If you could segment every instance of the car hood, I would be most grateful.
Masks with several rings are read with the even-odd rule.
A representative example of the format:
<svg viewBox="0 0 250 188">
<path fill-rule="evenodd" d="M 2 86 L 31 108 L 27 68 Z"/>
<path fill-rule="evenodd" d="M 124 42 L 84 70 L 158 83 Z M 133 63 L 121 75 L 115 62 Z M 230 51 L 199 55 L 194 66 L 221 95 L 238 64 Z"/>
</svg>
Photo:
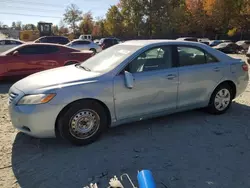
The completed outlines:
<svg viewBox="0 0 250 188">
<path fill-rule="evenodd" d="M 100 73 L 94 72 L 85 71 L 84 69 L 78 68 L 74 65 L 69 65 L 71 66 L 67 66 L 48 70 L 33 74 L 19 81 L 12 86 L 22 91 L 26 94 L 35 92 L 37 90 L 46 90 L 59 88 L 63 86 L 64 85 L 71 85 L 80 82 L 87 82 L 92 80 L 100 75 Z"/>
</svg>

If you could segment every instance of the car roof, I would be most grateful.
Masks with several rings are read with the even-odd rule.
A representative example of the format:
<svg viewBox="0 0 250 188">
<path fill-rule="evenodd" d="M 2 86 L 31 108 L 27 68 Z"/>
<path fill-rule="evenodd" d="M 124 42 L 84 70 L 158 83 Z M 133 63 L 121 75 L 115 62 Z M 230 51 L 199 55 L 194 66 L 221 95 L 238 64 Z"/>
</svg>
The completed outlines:
<svg viewBox="0 0 250 188">
<path fill-rule="evenodd" d="M 8 41 L 12 41 L 25 42 L 17 39 L 0 39 L 0 41 L 6 40 Z"/>
<path fill-rule="evenodd" d="M 34 45 L 38 46 L 36 45 L 41 46 L 46 46 L 44 45 L 49 46 L 53 46 L 62 47 L 66 47 L 66 48 L 68 47 L 60 44 L 48 43 L 36 43 L 30 42 L 32 43 L 26 43 L 19 46 L 32 46 Z"/>
<path fill-rule="evenodd" d="M 38 39 L 45 38 L 65 38 L 69 39 L 67 37 L 63 36 L 43 36 Z"/>
<path fill-rule="evenodd" d="M 71 42 L 80 41 L 85 41 L 92 42 L 90 40 L 84 39 L 74 39 L 76 40 L 72 40 Z"/>
<path fill-rule="evenodd" d="M 119 44 L 122 45 L 127 45 L 142 46 L 140 47 L 146 46 L 152 44 L 163 44 L 161 43 L 170 44 L 183 44 L 185 45 L 190 44 L 198 46 L 200 45 L 204 46 L 204 44 L 196 42 L 189 41 L 173 40 L 131 40 L 129 41 L 124 41 L 126 42 Z"/>
<path fill-rule="evenodd" d="M 195 37 L 180 37 L 182 38 L 178 38 L 175 40 L 179 40 L 190 39 L 199 39 Z"/>
<path fill-rule="evenodd" d="M 118 38 L 112 37 L 107 37 L 105 38 L 101 38 L 106 40 L 107 39 L 113 39 L 120 40 Z"/>
<path fill-rule="evenodd" d="M 234 59 L 233 58 L 223 53 L 216 50 L 205 44 L 197 42 L 190 41 L 174 40 L 131 40 L 123 43 L 117 44 L 118 45 L 131 45 L 138 46 L 142 48 L 147 47 L 153 47 L 159 45 L 178 45 L 182 46 L 181 45 L 185 46 L 186 45 L 200 48 L 205 50 L 216 57 L 221 61 L 230 60 Z"/>
</svg>

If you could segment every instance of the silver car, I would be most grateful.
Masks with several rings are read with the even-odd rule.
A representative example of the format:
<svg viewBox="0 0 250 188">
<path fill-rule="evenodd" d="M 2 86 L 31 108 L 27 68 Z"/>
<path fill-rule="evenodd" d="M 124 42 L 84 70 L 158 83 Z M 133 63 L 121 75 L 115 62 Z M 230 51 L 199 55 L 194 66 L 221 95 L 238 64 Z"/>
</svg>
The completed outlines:
<svg viewBox="0 0 250 188">
<path fill-rule="evenodd" d="M 146 40 L 144 41 L 128 41 L 114 46 L 92 57 L 83 63 L 49 70 L 34 74 L 19 81 L 10 88 L 9 95 L 9 110 L 11 119 L 15 128 L 29 135 L 41 138 L 60 136 L 77 145 L 88 144 L 97 139 L 106 128 L 134 121 L 142 120 L 172 113 L 200 108 L 206 108 L 211 114 L 221 114 L 227 111 L 233 99 L 240 95 L 246 89 L 248 82 L 248 66 L 241 60 L 232 58 L 227 55 L 201 43 L 193 42 L 162 40 Z"/>
<path fill-rule="evenodd" d="M 91 41 L 87 40 L 86 40 L 76 39 L 78 40 L 74 40 L 67 44 L 65 45 L 79 50 L 89 50 L 95 52 L 93 53 L 98 53 L 102 51 L 102 48 L 97 44 Z"/>
<path fill-rule="evenodd" d="M 20 45 L 23 44 L 24 44 L 24 42 L 19 40 L 13 39 L 1 39 L 0 42 L 0 53 L 4 52 L 10 49 Z"/>
</svg>

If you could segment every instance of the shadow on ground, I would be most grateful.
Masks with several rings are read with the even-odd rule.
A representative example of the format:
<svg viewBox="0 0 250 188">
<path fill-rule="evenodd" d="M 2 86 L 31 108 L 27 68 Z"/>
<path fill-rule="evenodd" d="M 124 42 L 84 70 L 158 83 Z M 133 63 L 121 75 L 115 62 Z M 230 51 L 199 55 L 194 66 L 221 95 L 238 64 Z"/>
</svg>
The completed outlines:
<svg viewBox="0 0 250 188">
<path fill-rule="evenodd" d="M 13 145 L 12 158 L 12 163 L 13 171 L 20 186 L 25 188 L 44 187 L 48 188 L 61 187 L 82 187 L 91 182 L 98 182 L 101 187 L 107 187 L 109 178 L 115 175 L 119 176 L 123 173 L 128 173 L 135 182 L 137 170 L 146 169 L 151 169 L 157 183 L 157 187 L 180 188 L 188 187 L 207 188 L 214 187 L 218 188 L 225 187 L 229 188 L 250 186 L 250 168 L 249 164 L 250 152 L 249 146 L 250 140 L 249 119 L 250 107 L 240 104 L 234 103 L 232 109 L 226 114 L 219 116 L 212 116 L 199 111 L 186 112 L 126 125 L 111 129 L 98 141 L 90 145 L 83 147 L 75 147 L 70 145 L 65 141 L 54 139 L 38 139 L 32 138 L 21 133 L 17 134 Z"/>
</svg>

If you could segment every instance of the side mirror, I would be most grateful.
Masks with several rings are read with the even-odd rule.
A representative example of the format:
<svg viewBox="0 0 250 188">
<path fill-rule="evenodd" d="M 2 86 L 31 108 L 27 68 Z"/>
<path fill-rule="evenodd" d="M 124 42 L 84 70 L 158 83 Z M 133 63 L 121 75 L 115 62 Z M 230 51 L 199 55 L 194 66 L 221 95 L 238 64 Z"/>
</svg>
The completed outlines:
<svg viewBox="0 0 250 188">
<path fill-rule="evenodd" d="M 132 89 L 134 86 L 134 78 L 132 74 L 130 72 L 126 71 L 124 72 L 125 78 L 125 84 L 127 88 Z"/>
<path fill-rule="evenodd" d="M 18 56 L 19 54 L 19 52 L 18 51 L 14 51 L 12 55 L 14 56 Z"/>
</svg>

